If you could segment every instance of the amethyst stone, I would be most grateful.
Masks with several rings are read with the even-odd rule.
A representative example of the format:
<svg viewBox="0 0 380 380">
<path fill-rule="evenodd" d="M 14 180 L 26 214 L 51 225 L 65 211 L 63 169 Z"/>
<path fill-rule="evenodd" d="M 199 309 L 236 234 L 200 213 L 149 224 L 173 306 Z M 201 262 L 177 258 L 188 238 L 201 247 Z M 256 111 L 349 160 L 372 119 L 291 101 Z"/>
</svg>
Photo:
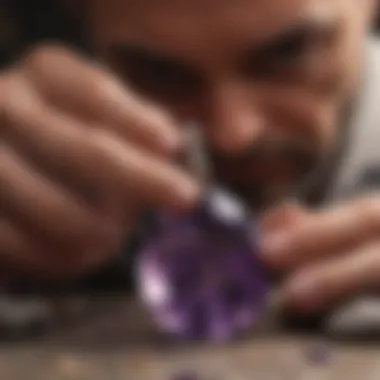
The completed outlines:
<svg viewBox="0 0 380 380">
<path fill-rule="evenodd" d="M 216 341 L 229 339 L 236 333 L 251 326 L 264 308 L 266 298 L 267 284 L 264 272 L 258 261 L 253 242 L 248 216 L 241 204 L 225 193 L 217 190 L 209 193 L 205 200 L 194 213 L 186 216 L 166 213 L 156 215 L 155 226 L 140 255 L 137 268 L 137 280 L 140 297 L 157 325 L 166 332 L 185 339 L 204 339 Z"/>
</svg>

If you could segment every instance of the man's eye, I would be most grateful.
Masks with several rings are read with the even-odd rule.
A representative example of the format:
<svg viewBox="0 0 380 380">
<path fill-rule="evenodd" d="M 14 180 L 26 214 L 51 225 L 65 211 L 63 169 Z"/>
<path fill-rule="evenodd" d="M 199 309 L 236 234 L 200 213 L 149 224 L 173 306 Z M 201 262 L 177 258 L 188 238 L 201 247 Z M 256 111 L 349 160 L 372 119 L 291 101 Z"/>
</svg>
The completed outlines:
<svg viewBox="0 0 380 380">
<path fill-rule="evenodd" d="M 246 62 L 246 72 L 251 76 L 259 78 L 264 78 L 272 76 L 295 74 L 297 70 L 301 69 L 310 53 L 314 51 L 316 47 L 316 41 L 313 36 L 305 31 L 289 35 L 279 41 L 264 47 L 255 52 Z"/>
<path fill-rule="evenodd" d="M 109 48 L 107 56 L 110 64 L 115 70 L 121 76 L 136 90 L 148 97 L 156 98 L 160 100 L 174 102 L 182 102 L 189 99 L 198 89 L 200 83 L 200 79 L 192 69 L 181 63 L 168 59 L 162 57 L 154 52 L 148 51 L 137 46 L 120 46 L 116 45 Z"/>
<path fill-rule="evenodd" d="M 300 34 L 271 47 L 264 53 L 264 57 L 266 55 L 268 59 L 282 63 L 290 63 L 298 61 L 305 55 L 312 46 L 310 45 L 312 44 L 307 34 Z"/>
</svg>

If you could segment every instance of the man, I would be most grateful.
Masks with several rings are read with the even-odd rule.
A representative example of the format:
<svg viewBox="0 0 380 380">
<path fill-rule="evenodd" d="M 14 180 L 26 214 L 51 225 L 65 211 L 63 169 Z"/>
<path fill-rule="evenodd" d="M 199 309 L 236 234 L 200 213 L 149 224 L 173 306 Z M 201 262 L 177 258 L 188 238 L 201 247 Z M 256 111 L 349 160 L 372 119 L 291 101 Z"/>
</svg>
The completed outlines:
<svg viewBox="0 0 380 380">
<path fill-rule="evenodd" d="M 74 11 L 80 15 L 95 61 L 70 48 L 51 43 L 37 45 L 2 74 L 0 82 L 1 136 L 0 165 L 0 191 L 1 207 L 0 230 L 1 274 L 4 284 L 35 277 L 70 281 L 95 270 L 113 258 L 131 238 L 143 211 L 160 206 L 185 212 L 194 207 L 201 194 L 200 184 L 175 162 L 184 145 L 184 125 L 195 120 L 202 128 L 217 180 L 240 196 L 256 211 L 260 212 L 262 261 L 271 269 L 282 273 L 284 295 L 289 305 L 302 312 L 322 310 L 359 291 L 378 285 L 380 270 L 380 198 L 376 191 L 377 184 L 366 180 L 380 160 L 377 146 L 379 114 L 377 101 L 380 89 L 380 54 L 377 42 L 367 39 L 376 9 L 375 0 L 271 0 L 195 1 L 97 0 L 74 6 Z"/>
</svg>

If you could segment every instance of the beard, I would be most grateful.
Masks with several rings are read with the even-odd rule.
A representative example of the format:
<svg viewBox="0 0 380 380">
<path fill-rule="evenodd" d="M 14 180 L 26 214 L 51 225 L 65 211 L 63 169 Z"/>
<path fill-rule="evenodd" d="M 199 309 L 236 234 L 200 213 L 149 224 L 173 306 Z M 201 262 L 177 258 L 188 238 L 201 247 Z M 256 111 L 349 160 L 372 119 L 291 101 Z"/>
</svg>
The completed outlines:
<svg viewBox="0 0 380 380">
<path fill-rule="evenodd" d="M 254 211 L 260 211 L 290 199 L 304 199 L 309 192 L 313 190 L 320 180 L 330 163 L 330 153 L 322 151 L 319 147 L 309 141 L 287 137 L 273 138 L 275 137 L 262 139 L 256 144 L 237 156 L 231 157 L 223 157 L 211 152 L 210 156 L 212 161 L 215 178 L 221 184 L 244 200 Z"/>
</svg>

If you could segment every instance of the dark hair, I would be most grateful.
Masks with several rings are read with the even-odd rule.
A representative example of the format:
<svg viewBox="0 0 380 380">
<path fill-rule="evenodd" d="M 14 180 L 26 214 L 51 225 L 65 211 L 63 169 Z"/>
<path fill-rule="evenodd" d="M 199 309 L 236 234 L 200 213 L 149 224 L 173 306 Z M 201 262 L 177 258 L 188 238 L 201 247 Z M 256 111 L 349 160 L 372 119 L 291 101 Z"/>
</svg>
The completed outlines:
<svg viewBox="0 0 380 380">
<path fill-rule="evenodd" d="M 69 11 L 63 6 L 63 2 L 59 1 L 45 0 L 6 0 L 8 4 L 6 5 L 15 21 L 22 31 L 23 43 L 27 44 L 44 39 L 54 39 L 63 40 L 69 42 L 77 42 L 79 33 L 79 25 L 74 19 Z"/>
</svg>

